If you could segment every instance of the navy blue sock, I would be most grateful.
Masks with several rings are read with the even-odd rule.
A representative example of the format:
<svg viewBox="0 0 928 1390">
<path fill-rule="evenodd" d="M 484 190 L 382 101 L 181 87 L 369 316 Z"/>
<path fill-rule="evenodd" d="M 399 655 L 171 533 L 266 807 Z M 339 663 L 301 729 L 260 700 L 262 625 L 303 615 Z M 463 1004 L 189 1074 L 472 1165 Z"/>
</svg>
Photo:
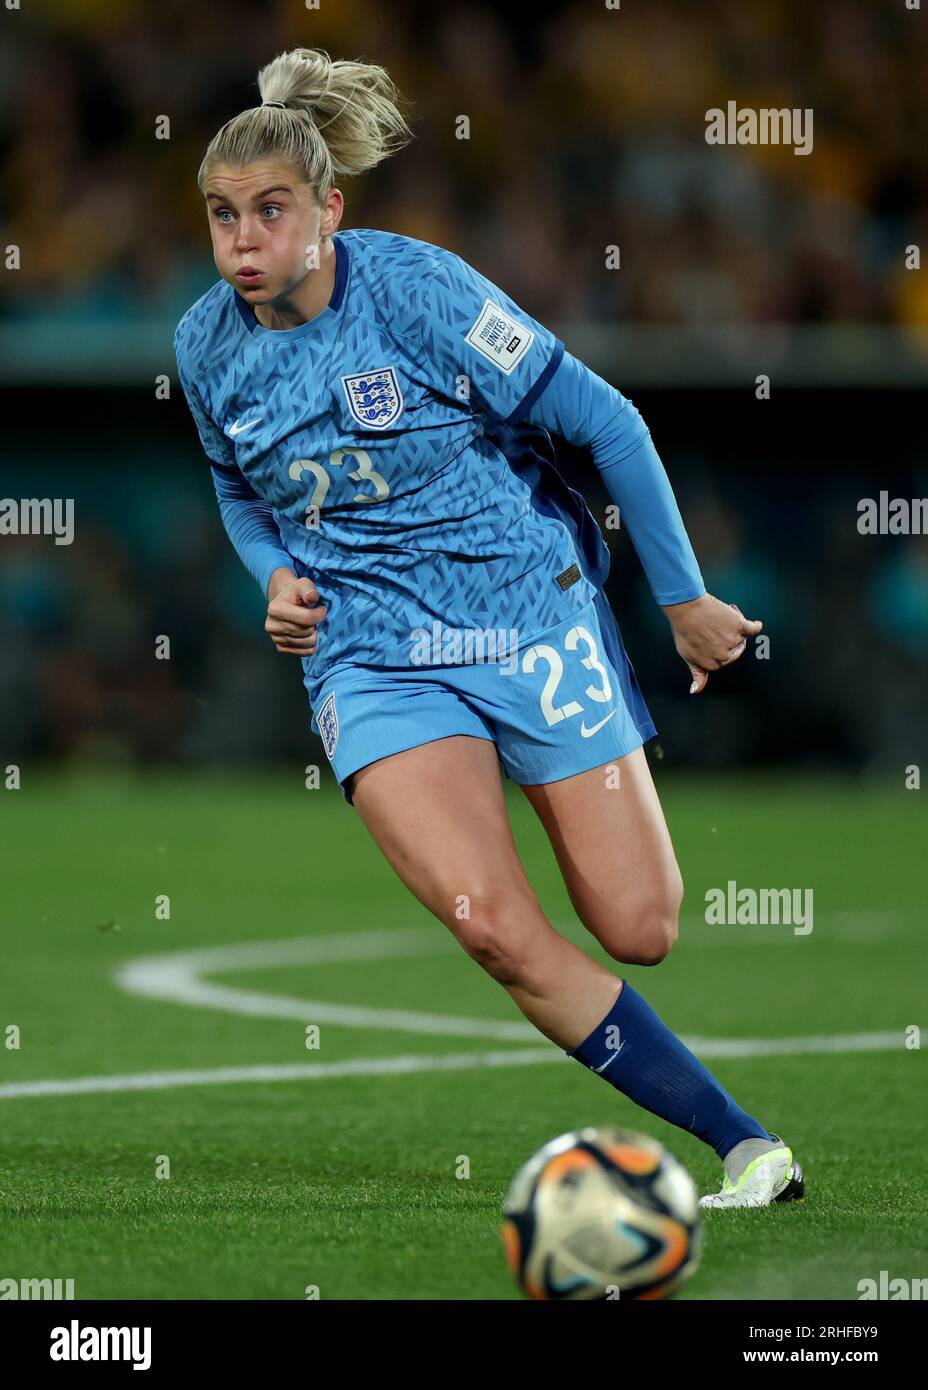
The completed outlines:
<svg viewBox="0 0 928 1390">
<path fill-rule="evenodd" d="M 697 1057 L 669 1030 L 646 1001 L 626 980 L 612 1010 L 591 1034 L 567 1055 L 574 1057 L 632 1099 L 638 1105 L 704 1140 L 722 1159 L 739 1142 L 749 1137 L 772 1138 L 763 1126 L 740 1107 Z"/>
</svg>

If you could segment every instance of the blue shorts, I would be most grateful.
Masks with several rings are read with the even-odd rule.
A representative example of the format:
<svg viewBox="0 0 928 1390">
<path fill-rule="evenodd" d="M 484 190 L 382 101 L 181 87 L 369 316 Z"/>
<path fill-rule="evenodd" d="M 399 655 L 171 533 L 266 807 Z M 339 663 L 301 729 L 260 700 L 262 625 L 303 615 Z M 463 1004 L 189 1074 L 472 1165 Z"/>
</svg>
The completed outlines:
<svg viewBox="0 0 928 1390">
<path fill-rule="evenodd" d="M 391 666 L 341 665 L 325 676 L 315 692 L 311 728 L 319 735 L 343 796 L 351 804 L 346 779 L 370 762 L 452 735 L 471 735 L 494 743 L 506 775 L 519 785 L 556 781 L 627 755 L 656 733 L 608 602 L 600 590 L 588 606 L 510 654 L 485 659 L 489 647 L 471 647 L 485 656 L 454 664 Z M 319 683 L 306 674 L 307 690 Z"/>
</svg>

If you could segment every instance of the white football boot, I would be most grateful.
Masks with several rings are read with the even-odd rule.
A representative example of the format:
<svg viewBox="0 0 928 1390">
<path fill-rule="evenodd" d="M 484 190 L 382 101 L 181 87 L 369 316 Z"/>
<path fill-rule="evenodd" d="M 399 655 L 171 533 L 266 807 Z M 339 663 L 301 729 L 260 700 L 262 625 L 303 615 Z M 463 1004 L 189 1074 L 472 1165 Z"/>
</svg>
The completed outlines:
<svg viewBox="0 0 928 1390">
<path fill-rule="evenodd" d="M 724 1161 L 725 1174 L 720 1191 L 700 1197 L 699 1204 L 702 1208 L 761 1207 L 778 1202 L 803 1199 L 805 1191 L 804 1175 L 790 1148 L 778 1136 L 773 1135 L 772 1142 L 756 1138 L 745 1139 L 728 1152 Z"/>
</svg>

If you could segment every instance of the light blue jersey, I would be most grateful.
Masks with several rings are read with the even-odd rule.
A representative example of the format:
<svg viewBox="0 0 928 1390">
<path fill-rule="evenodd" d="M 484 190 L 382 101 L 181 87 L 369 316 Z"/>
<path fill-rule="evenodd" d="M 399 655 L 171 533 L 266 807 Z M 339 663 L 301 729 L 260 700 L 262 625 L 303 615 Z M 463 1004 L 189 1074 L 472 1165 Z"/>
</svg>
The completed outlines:
<svg viewBox="0 0 928 1390">
<path fill-rule="evenodd" d="M 632 403 L 571 355 L 557 337 L 455 253 L 413 238 L 366 229 L 335 233 L 336 276 L 330 303 L 317 317 L 291 330 L 267 330 L 232 285 L 219 281 L 183 316 L 174 338 L 180 379 L 208 456 L 228 534 L 264 592 L 273 569 L 284 565 L 313 580 L 327 609 L 313 657 L 303 659 L 306 686 L 331 758 L 340 726 L 332 695 L 345 672 L 358 710 L 378 711 L 377 729 L 392 716 L 372 672 L 432 668 L 439 688 L 450 664 L 493 661 L 488 642 L 520 677 L 504 687 L 508 723 L 493 713 L 501 691 L 475 672 L 465 699 L 482 700 L 485 737 L 508 728 L 511 766 L 528 775 L 536 746 L 540 771 L 577 763 L 571 748 L 540 739 L 526 710 L 536 683 L 545 722 L 580 715 L 582 700 L 556 706 L 542 677 L 556 636 L 588 671 L 599 660 L 587 639 L 607 646 L 622 717 L 609 721 L 613 755 L 654 731 L 601 589 L 611 560 L 601 532 L 581 497 L 559 475 L 549 430 L 590 448 L 610 495 L 619 506 L 658 603 L 675 604 L 699 596 L 705 589 L 668 481 L 644 423 Z M 453 732 L 474 732 L 458 693 L 427 730 L 414 713 L 426 708 L 421 689 L 397 680 L 392 737 L 370 735 L 371 713 L 357 718 L 351 749 L 337 754 L 342 769 L 389 752 Z M 358 672 L 371 672 L 364 703 Z M 466 644 L 478 633 L 478 655 Z"/>
<path fill-rule="evenodd" d="M 331 302 L 315 319 L 290 330 L 266 330 L 237 291 L 224 280 L 211 288 L 182 318 L 174 340 L 180 375 L 205 451 L 217 469 L 243 477 L 271 512 L 283 547 L 298 573 L 311 575 L 328 610 L 312 665 L 319 675 L 342 661 L 406 666 L 417 633 L 443 628 L 517 631 L 522 645 L 587 605 L 606 576 L 610 554 L 586 505 L 557 474 L 547 432 L 524 419 L 556 372 L 565 348 L 555 336 L 454 253 L 416 239 L 374 230 L 335 233 L 336 279 Z"/>
</svg>

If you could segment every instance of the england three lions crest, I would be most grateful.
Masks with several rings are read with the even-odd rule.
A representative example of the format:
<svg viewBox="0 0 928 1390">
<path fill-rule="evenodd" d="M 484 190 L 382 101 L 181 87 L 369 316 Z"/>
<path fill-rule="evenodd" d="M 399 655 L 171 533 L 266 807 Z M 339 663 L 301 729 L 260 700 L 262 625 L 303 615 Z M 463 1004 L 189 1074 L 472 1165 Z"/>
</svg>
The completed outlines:
<svg viewBox="0 0 928 1390">
<path fill-rule="evenodd" d="M 387 429 L 397 420 L 402 411 L 404 403 L 395 368 L 391 367 L 341 377 L 352 416 L 362 425 L 370 429 Z"/>
<path fill-rule="evenodd" d="M 333 692 L 325 701 L 320 710 L 317 721 L 324 748 L 327 758 L 331 761 L 337 746 L 339 730 L 339 724 L 335 704 L 335 693 Z"/>
</svg>

